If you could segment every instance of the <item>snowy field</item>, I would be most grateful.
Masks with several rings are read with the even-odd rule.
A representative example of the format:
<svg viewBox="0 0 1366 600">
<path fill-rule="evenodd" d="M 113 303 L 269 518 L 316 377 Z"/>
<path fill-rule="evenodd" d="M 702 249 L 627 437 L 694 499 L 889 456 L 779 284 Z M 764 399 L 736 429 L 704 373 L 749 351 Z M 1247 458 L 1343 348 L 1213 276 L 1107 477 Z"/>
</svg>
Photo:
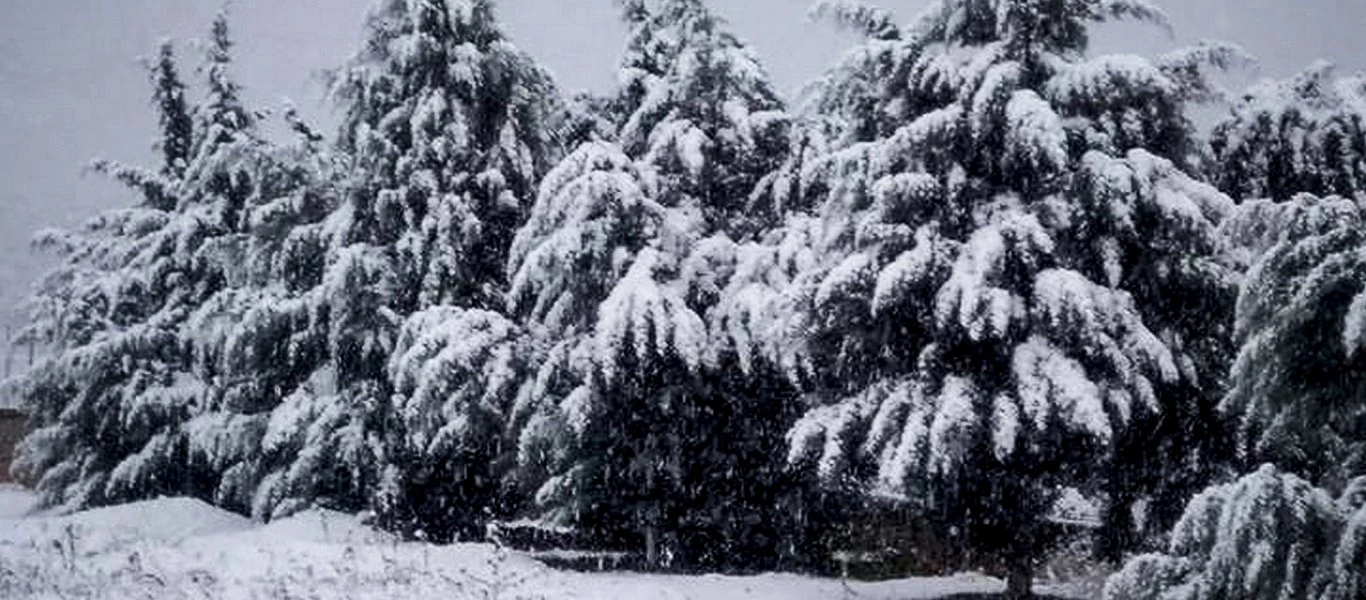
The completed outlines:
<svg viewBox="0 0 1366 600">
<path fill-rule="evenodd" d="M 28 515 L 33 496 L 19 488 L 0 486 L 0 598 L 184 598 L 277 599 L 384 598 L 501 599 L 685 599 L 728 600 L 733 598 L 910 600 L 999 593 L 1003 588 L 1001 581 L 980 575 L 865 583 L 777 574 L 746 577 L 647 575 L 629 573 L 587 574 L 551 570 L 524 555 L 501 552 L 486 544 L 437 545 L 398 542 L 359 523 L 355 517 L 317 510 L 264 526 L 191 499 L 165 499 L 60 516 Z"/>
</svg>

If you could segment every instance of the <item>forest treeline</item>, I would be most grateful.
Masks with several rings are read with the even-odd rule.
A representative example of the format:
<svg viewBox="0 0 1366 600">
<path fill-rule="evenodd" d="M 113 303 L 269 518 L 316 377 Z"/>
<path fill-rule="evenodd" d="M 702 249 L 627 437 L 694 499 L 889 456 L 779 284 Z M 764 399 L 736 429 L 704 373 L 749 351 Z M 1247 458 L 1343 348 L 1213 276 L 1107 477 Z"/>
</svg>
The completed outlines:
<svg viewBox="0 0 1366 600">
<path fill-rule="evenodd" d="M 987 568 L 1005 575 L 1012 595 L 1026 597 L 1035 567 L 1055 542 L 1060 499 L 1082 497 L 1097 508 L 1096 555 L 1124 567 L 1107 583 L 1107 598 L 1361 598 L 1366 591 L 1366 388 L 1366 77 L 1340 77 L 1326 64 L 1231 95 L 1209 78 L 1248 59 L 1236 46 L 1206 43 L 1154 57 L 1089 53 L 1092 26 L 1119 18 L 1166 26 L 1164 13 L 1144 0 L 936 0 L 904 26 L 887 11 L 849 0 L 820 0 L 812 13 L 860 33 L 860 40 L 791 106 L 777 93 L 756 56 L 701 0 L 619 0 L 628 32 L 614 92 L 570 97 L 498 27 L 492 0 L 378 0 L 365 21 L 362 47 L 328 79 L 341 125 L 326 136 L 285 108 L 286 136 L 266 134 L 269 112 L 243 103 L 225 15 L 215 19 L 192 82 L 170 42 L 148 64 L 159 134 L 155 166 L 95 162 L 95 169 L 130 187 L 138 200 L 71 230 L 40 233 L 35 246 L 61 259 L 35 288 L 23 340 L 52 350 L 12 385 L 33 421 L 15 467 L 49 506 L 70 510 L 167 495 L 192 496 L 266 521 L 316 506 L 371 514 L 378 525 L 416 539 L 481 540 L 489 524 L 520 519 L 570 529 L 596 547 L 638 551 L 650 567 L 693 570 L 817 569 L 863 525 L 895 511 L 946 551 L 940 568 Z M 1193 108 L 1225 101 L 1209 134 L 1194 126 Z"/>
</svg>

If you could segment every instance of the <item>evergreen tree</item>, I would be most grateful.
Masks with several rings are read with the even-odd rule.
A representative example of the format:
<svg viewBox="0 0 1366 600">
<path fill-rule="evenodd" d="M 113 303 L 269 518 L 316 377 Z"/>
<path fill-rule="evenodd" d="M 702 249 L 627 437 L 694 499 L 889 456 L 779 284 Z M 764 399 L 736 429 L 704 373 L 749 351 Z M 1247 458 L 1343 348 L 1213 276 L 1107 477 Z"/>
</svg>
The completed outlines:
<svg viewBox="0 0 1366 600">
<path fill-rule="evenodd" d="M 1300 474 L 1319 485 L 1335 488 L 1366 470 L 1366 408 L 1361 347 L 1362 332 L 1366 330 L 1366 293 L 1361 282 L 1366 273 L 1366 239 L 1361 238 L 1361 209 L 1349 201 L 1331 198 L 1322 200 L 1305 195 L 1283 204 L 1253 203 L 1270 239 L 1258 245 L 1269 248 L 1249 268 L 1238 301 L 1235 335 L 1239 350 L 1231 372 L 1232 385 L 1220 408 L 1236 420 L 1240 455 L 1247 462 L 1271 462 L 1283 469 Z"/>
<path fill-rule="evenodd" d="M 1239 200 L 1263 198 L 1285 201 L 1300 193 L 1352 197 L 1366 188 L 1366 104 L 1366 80 L 1361 75 L 1336 79 L 1331 63 L 1319 62 L 1292 78 L 1281 81 L 1266 81 L 1252 88 L 1234 104 L 1229 114 L 1216 125 L 1211 142 L 1215 157 L 1215 181 L 1220 188 Z"/>
<path fill-rule="evenodd" d="M 262 518 L 272 517 L 278 505 L 280 476 L 273 473 L 285 464 L 293 419 L 293 389 L 318 383 L 313 370 L 321 359 L 328 339 L 327 314 L 317 310 L 317 294 L 333 291 L 322 286 L 326 258 L 327 218 L 336 201 L 333 161 L 320 145 L 321 138 L 289 108 L 284 115 L 295 136 L 295 144 L 258 146 L 251 155 L 256 189 L 242 206 L 242 231 L 231 238 L 222 266 L 231 284 L 206 300 L 185 326 L 193 335 L 196 371 L 214 381 L 214 396 L 188 426 L 199 459 L 221 475 L 212 497 L 217 504 Z"/>
<path fill-rule="evenodd" d="M 580 145 L 546 175 L 530 215 L 513 244 L 509 266 L 512 284 L 509 305 L 547 347 L 537 359 L 537 373 L 518 399 L 515 414 L 519 434 L 518 461 L 523 486 L 540 486 L 535 498 L 541 506 L 552 506 L 551 519 L 567 521 L 584 512 L 577 504 L 597 501 L 576 488 L 586 487 L 586 471 L 574 464 L 576 412 L 583 408 L 567 403 L 571 397 L 583 398 L 591 368 L 585 356 L 592 350 L 597 308 L 625 274 L 625 270 L 650 239 L 657 237 L 668 211 L 654 200 L 653 176 L 641 170 L 614 144 L 598 141 Z"/>
<path fill-rule="evenodd" d="M 1260 470 L 1233 484 L 1211 487 L 1192 500 L 1163 553 L 1137 556 L 1107 583 L 1106 598 L 1352 598 L 1366 588 L 1361 576 L 1363 499 L 1366 450 L 1359 358 L 1362 261 L 1361 209 L 1354 201 L 1301 194 L 1287 201 L 1255 200 L 1245 201 L 1225 226 L 1233 264 L 1247 269 L 1238 301 L 1235 334 L 1239 350 L 1231 372 L 1231 386 L 1219 409 L 1237 421 L 1238 456 L 1246 463 L 1267 462 Z M 1336 505 L 1328 500 L 1335 489 L 1343 492 Z"/>
<path fill-rule="evenodd" d="M 1366 585 L 1360 563 L 1363 551 L 1362 526 L 1366 513 L 1359 491 L 1364 482 L 1358 479 L 1355 489 L 1334 502 L 1328 492 L 1266 464 L 1257 471 L 1231 484 L 1212 487 L 1193 498 L 1164 552 L 1137 556 L 1105 583 L 1106 600 L 1204 600 L 1242 598 L 1265 600 L 1317 599 L 1330 600 L 1357 598 Z"/>
<path fill-rule="evenodd" d="M 501 309 L 506 288 L 504 266 L 514 230 L 520 225 L 540 177 L 557 152 L 555 136 L 560 112 L 553 84 L 544 69 L 508 41 L 498 27 L 489 0 L 380 0 L 370 9 L 362 49 L 333 77 L 332 92 L 343 110 L 337 150 L 342 157 L 341 202 L 321 221 L 322 275 L 269 320 L 294 328 L 290 338 L 302 341 L 293 387 L 285 387 L 265 439 L 272 467 L 259 493 L 258 512 L 271 515 L 315 502 L 354 510 L 373 503 L 383 524 L 411 533 L 421 530 L 439 539 L 473 535 L 496 504 L 501 474 L 465 462 L 501 436 L 500 418 L 475 418 L 461 408 L 461 399 L 421 397 L 432 385 L 413 384 L 408 363 L 396 363 L 400 343 L 414 343 L 417 327 L 434 327 L 444 317 L 452 330 L 475 326 L 465 318 L 480 313 L 445 310 L 448 305 L 470 310 Z M 468 431 L 461 443 L 437 439 L 446 424 L 423 412 L 439 401 L 443 416 L 493 430 Z M 483 372 L 476 364 L 462 363 L 469 373 Z"/>
<path fill-rule="evenodd" d="M 653 3 L 642 0 L 623 0 L 623 16 L 631 30 L 620 65 L 622 87 L 611 106 L 618 115 L 618 138 L 627 155 L 650 164 L 665 181 L 661 183 L 661 201 L 670 205 L 693 205 L 702 212 L 708 232 L 724 232 L 737 239 L 772 225 L 775 216 L 765 205 L 750 207 L 750 197 L 760 179 L 775 168 L 784 155 L 787 130 L 787 116 L 764 71 L 748 47 L 727 30 L 725 23 L 698 0 L 667 0 Z"/>
<path fill-rule="evenodd" d="M 867 481 L 870 491 L 904 497 L 955 530 L 966 546 L 1000 559 L 1013 596 L 1027 595 L 1033 562 L 1048 541 L 1045 521 L 1061 488 L 1075 487 L 1110 500 L 1107 534 L 1123 537 L 1132 500 L 1193 462 L 1204 469 L 1199 448 L 1220 390 L 1221 324 L 1208 320 L 1232 300 L 1232 279 L 1215 260 L 1216 226 L 1232 206 L 1227 198 L 1184 173 L 1196 156 L 1194 129 L 1184 116 L 1184 104 L 1208 91 L 1200 75 L 1236 56 L 1231 48 L 1208 46 L 1149 60 L 1131 56 L 1086 57 L 1089 23 L 1124 17 L 1161 22 L 1161 12 L 1139 1 L 1077 1 L 956 0 L 933 3 L 909 28 L 862 27 L 873 36 L 813 90 L 815 150 L 778 185 L 795 198 L 786 204 L 817 206 L 821 222 L 811 236 L 811 268 L 785 296 L 799 314 L 776 329 L 808 331 L 778 362 L 798 366 L 798 379 L 829 405 L 811 411 L 792 433 L 791 458 L 834 481 Z M 848 9 L 856 23 L 882 23 L 869 13 Z M 1140 436 L 1166 420 L 1156 439 Z"/>
<path fill-rule="evenodd" d="M 760 183 L 780 162 L 786 146 L 787 118 L 761 67 L 721 21 L 696 0 L 669 0 L 657 3 L 623 2 L 623 13 L 631 31 L 622 61 L 622 89 L 603 105 L 607 123 L 592 128 L 613 141 L 586 142 L 548 176 L 528 224 L 519 233 L 512 252 L 513 304 L 546 338 L 547 351 L 536 377 L 519 402 L 522 462 L 527 474 L 548 463 L 537 499 L 555 519 L 579 525 L 606 543 L 644 549 L 651 565 L 679 568 L 760 568 L 764 565 L 738 557 L 740 552 L 786 560 L 793 554 L 789 523 L 796 482 L 773 451 L 795 416 L 795 396 L 772 367 L 756 366 L 724 344 L 720 310 L 741 240 L 755 236 L 780 218 Z"/>
<path fill-rule="evenodd" d="M 355 180 L 350 183 L 344 244 L 366 244 L 381 250 L 396 270 L 392 308 L 400 314 L 445 302 L 489 309 L 501 307 L 506 253 L 548 162 L 554 158 L 555 90 L 547 72 L 508 41 L 497 26 L 490 0 L 380 0 L 370 11 L 363 48 L 334 77 L 333 94 L 343 106 L 340 147 L 352 157 Z"/>
<path fill-rule="evenodd" d="M 99 161 L 94 167 L 140 193 L 139 202 L 132 208 L 108 211 L 74 232 L 49 232 L 38 237 L 37 246 L 57 253 L 62 263 L 43 279 L 32 300 L 33 319 L 21 339 L 53 348 L 51 353 L 17 383 L 32 415 L 35 431 L 23 442 L 17 469 L 37 482 L 45 504 L 76 508 L 168 494 L 211 497 L 218 473 L 194 462 L 195 443 L 187 424 L 215 397 L 212 374 L 196 369 L 194 315 L 210 297 L 230 285 L 231 238 L 239 229 L 238 215 L 245 200 L 257 192 L 255 162 L 261 143 L 253 132 L 253 118 L 238 104 L 226 72 L 229 60 L 226 16 L 215 19 L 208 61 L 209 97 L 205 103 L 189 111 L 170 45 L 163 44 L 157 63 L 150 65 L 161 132 L 162 163 L 156 171 Z"/>
<path fill-rule="evenodd" d="M 611 143 L 595 142 L 582 145 L 548 175 L 527 226 L 519 233 L 513 254 L 514 305 L 552 344 L 518 407 L 525 423 L 521 446 L 522 464 L 551 463 L 537 498 L 555 520 L 581 525 L 597 539 L 648 546 L 651 561 L 658 560 L 656 544 L 663 517 L 660 506 L 671 490 L 660 454 L 671 451 L 675 472 L 683 456 L 659 445 L 676 439 L 657 430 L 670 416 L 662 406 L 677 402 L 692 387 L 703 347 L 703 324 L 672 285 L 661 288 L 655 280 L 660 261 L 659 239 L 676 238 L 678 232 L 666 230 L 678 211 L 655 202 L 652 171 L 642 169 Z"/>
<path fill-rule="evenodd" d="M 396 415 L 404 421 L 395 425 L 405 433 L 396 445 L 386 448 L 390 458 L 380 484 L 376 508 L 387 528 L 422 534 L 429 539 L 480 539 L 486 518 L 512 514 L 519 499 L 503 484 L 516 456 L 508 418 L 527 369 L 526 361 L 533 355 L 527 336 L 513 323 L 498 313 L 477 309 L 436 307 L 416 313 L 405 323 L 389 366 L 395 389 Z"/>
</svg>

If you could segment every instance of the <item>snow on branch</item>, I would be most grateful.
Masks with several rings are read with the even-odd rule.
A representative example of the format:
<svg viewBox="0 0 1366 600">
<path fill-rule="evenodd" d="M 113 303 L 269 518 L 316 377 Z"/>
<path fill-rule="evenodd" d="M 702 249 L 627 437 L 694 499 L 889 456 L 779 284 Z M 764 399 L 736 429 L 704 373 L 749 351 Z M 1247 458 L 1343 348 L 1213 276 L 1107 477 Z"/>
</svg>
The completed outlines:
<svg viewBox="0 0 1366 600">
<path fill-rule="evenodd" d="M 631 353 L 643 365 L 658 359 L 678 359 L 689 369 L 696 369 L 703 365 L 707 329 L 701 318 L 689 308 L 681 296 L 669 286 L 660 284 L 656 279 L 656 271 L 661 268 L 659 252 L 649 247 L 640 252 L 629 270 L 599 307 L 595 339 L 597 347 L 596 363 L 606 378 L 612 379 L 619 375 L 620 358 Z"/>
<path fill-rule="evenodd" d="M 857 0 L 818 0 L 810 9 L 810 17 L 831 19 L 838 24 L 873 39 L 882 40 L 893 40 L 901 38 L 902 32 L 896 24 L 894 15 L 890 11 L 869 5 Z"/>
</svg>

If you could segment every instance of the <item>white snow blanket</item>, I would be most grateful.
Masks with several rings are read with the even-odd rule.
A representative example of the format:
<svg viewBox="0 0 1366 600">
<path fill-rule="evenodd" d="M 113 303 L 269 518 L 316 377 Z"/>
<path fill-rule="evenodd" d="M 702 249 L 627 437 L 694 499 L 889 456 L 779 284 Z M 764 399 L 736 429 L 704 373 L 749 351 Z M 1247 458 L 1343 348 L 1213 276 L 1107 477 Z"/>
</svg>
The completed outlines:
<svg viewBox="0 0 1366 600">
<path fill-rule="evenodd" d="M 756 599 L 821 600 L 842 598 L 905 600 L 938 598 L 960 594 L 1000 593 L 1002 582 L 979 574 L 868 583 L 775 574 L 744 577 L 660 575 L 628 573 L 587 574 L 552 570 L 522 554 L 505 552 L 486 544 L 435 545 L 403 542 L 363 525 L 356 516 L 316 510 L 263 525 L 188 498 L 162 499 L 60 516 L 30 513 L 34 500 L 29 493 L 13 486 L 0 488 L 0 599 L 71 598 L 377 599 L 382 598 L 631 600 L 635 599 L 704 600 Z"/>
</svg>

